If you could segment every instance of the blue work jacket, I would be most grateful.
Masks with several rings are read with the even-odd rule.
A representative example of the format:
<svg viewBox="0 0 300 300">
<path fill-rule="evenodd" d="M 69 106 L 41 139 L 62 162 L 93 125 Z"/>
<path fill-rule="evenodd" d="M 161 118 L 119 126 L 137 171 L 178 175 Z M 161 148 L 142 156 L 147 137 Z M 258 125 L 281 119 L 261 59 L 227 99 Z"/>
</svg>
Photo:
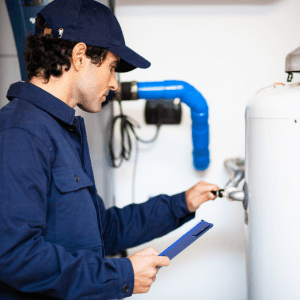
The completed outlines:
<svg viewBox="0 0 300 300">
<path fill-rule="evenodd" d="M 173 196 L 161 195 L 151 198 L 143 204 L 131 204 L 122 209 L 115 207 L 106 210 L 102 200 L 97 194 L 90 158 L 84 122 L 82 117 L 75 115 L 75 110 L 59 99 L 31 83 L 17 82 L 10 86 L 6 97 L 11 101 L 0 110 L 0 299 L 103 299 L 124 298 L 132 295 L 134 284 L 134 275 L 132 265 L 128 258 L 106 258 L 105 255 L 114 254 L 128 248 L 136 246 L 161 236 L 177 228 L 194 217 L 194 213 L 190 213 L 187 207 L 184 192 Z"/>
</svg>

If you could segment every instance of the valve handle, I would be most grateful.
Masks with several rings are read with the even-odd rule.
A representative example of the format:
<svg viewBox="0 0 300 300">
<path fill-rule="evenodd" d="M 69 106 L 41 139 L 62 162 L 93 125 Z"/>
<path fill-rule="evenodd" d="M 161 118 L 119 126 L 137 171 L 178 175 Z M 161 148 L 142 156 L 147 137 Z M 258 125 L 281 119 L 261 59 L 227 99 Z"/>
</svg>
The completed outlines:
<svg viewBox="0 0 300 300">
<path fill-rule="evenodd" d="M 217 191 L 212 191 L 212 193 L 216 196 L 221 198 L 224 197 L 224 189 L 221 189 Z"/>
</svg>

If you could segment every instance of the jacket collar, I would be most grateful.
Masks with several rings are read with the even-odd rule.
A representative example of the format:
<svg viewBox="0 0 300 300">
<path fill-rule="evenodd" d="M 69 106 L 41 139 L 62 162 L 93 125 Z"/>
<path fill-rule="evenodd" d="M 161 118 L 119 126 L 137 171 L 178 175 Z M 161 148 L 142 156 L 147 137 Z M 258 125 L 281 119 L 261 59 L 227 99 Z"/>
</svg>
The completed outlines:
<svg viewBox="0 0 300 300">
<path fill-rule="evenodd" d="M 11 85 L 7 93 L 7 97 L 9 101 L 15 98 L 19 98 L 28 101 L 36 106 L 67 124 L 72 125 L 74 120 L 75 113 L 75 109 L 72 108 L 62 101 L 51 94 L 31 83 L 24 82 L 20 81 L 15 83 Z"/>
</svg>

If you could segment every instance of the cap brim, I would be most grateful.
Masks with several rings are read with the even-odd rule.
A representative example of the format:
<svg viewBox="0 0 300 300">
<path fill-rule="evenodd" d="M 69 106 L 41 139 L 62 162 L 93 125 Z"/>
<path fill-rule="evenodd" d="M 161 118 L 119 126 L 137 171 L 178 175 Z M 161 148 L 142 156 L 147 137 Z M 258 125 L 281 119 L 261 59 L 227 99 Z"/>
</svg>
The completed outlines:
<svg viewBox="0 0 300 300">
<path fill-rule="evenodd" d="M 121 58 L 120 62 L 117 68 L 116 67 L 116 72 L 122 73 L 124 72 L 128 72 L 135 69 L 136 68 L 142 68 L 144 69 L 150 67 L 151 63 L 131 49 L 126 46 L 122 46 L 120 47 L 110 47 L 109 50 Z"/>
</svg>

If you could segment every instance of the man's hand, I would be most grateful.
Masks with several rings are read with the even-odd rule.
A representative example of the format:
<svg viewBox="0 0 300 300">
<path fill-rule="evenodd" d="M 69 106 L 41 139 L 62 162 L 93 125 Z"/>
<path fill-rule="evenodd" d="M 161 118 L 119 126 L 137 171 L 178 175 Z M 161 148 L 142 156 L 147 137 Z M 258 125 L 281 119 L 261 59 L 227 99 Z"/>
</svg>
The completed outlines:
<svg viewBox="0 0 300 300">
<path fill-rule="evenodd" d="M 193 187 L 186 191 L 185 195 L 188 208 L 190 212 L 194 212 L 198 209 L 201 204 L 209 200 L 213 200 L 218 196 L 216 196 L 210 192 L 214 191 L 218 191 L 220 189 L 217 185 L 211 184 L 208 183 L 204 181 L 200 181 L 195 185 Z"/>
<path fill-rule="evenodd" d="M 163 256 L 158 256 L 159 253 L 155 251 L 152 247 L 149 247 L 128 257 L 132 264 L 134 272 L 134 285 L 133 294 L 140 293 L 147 293 L 150 289 L 150 287 L 155 280 L 158 271 L 160 266 L 168 266 L 170 262 L 170 258 Z"/>
</svg>

